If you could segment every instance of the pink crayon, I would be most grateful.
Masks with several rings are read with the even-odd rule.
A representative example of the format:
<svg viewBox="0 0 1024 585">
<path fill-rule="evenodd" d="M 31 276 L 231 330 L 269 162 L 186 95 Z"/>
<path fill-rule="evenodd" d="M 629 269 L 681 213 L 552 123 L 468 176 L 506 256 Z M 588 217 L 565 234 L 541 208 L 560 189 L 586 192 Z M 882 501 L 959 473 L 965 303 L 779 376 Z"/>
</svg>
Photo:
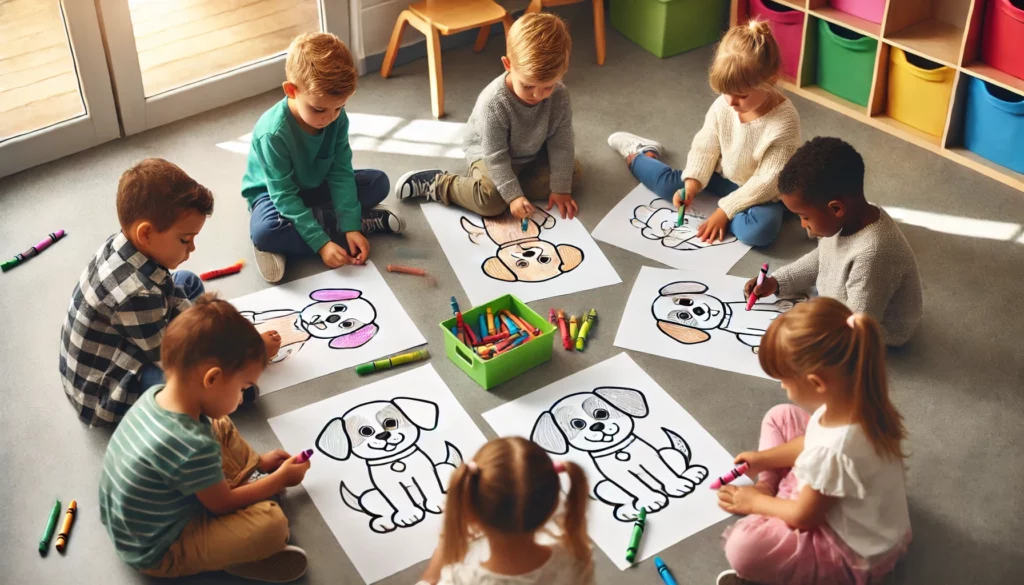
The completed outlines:
<svg viewBox="0 0 1024 585">
<path fill-rule="evenodd" d="M 308 461 L 314 453 L 314 449 L 306 449 L 296 456 L 295 457 L 295 462 L 300 464 Z"/>
<path fill-rule="evenodd" d="M 745 474 L 749 467 L 748 463 L 745 462 L 740 465 L 725 475 L 715 479 L 710 483 L 710 488 L 714 490 L 720 489 L 724 485 L 729 484 Z"/>
<path fill-rule="evenodd" d="M 755 287 L 752 290 L 748 298 L 745 310 L 750 311 L 758 298 L 754 290 L 763 283 L 767 275 L 769 268 L 768 263 L 764 263 L 758 275 Z"/>
</svg>

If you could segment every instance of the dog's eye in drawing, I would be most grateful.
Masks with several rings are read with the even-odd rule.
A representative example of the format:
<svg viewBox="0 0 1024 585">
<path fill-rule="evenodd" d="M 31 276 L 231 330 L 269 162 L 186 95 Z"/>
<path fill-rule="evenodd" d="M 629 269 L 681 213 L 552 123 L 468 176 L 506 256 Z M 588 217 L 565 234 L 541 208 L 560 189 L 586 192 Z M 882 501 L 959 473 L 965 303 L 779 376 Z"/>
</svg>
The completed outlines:
<svg viewBox="0 0 1024 585">
<path fill-rule="evenodd" d="M 521 259 L 516 262 L 516 266 L 519 268 L 523 268 L 524 269 L 528 267 L 529 266 L 529 262 Z"/>
<path fill-rule="evenodd" d="M 398 421 L 394 418 L 387 418 L 382 422 L 384 430 L 393 430 L 397 429 L 398 425 Z"/>
<path fill-rule="evenodd" d="M 359 434 L 365 437 L 368 437 L 374 435 L 374 429 L 369 426 L 363 426 L 359 428 Z"/>
<path fill-rule="evenodd" d="M 347 329 L 353 327 L 355 323 L 353 320 L 349 319 L 344 321 L 341 325 L 342 327 Z"/>
<path fill-rule="evenodd" d="M 671 317 L 677 320 L 682 321 L 687 321 L 692 319 L 691 314 L 685 311 L 676 311 L 672 313 Z"/>
<path fill-rule="evenodd" d="M 686 306 L 692 306 L 694 303 L 692 299 L 685 297 L 677 297 L 673 299 L 673 303 L 677 305 Z"/>
<path fill-rule="evenodd" d="M 548 256 L 541 255 L 538 259 L 538 261 L 542 264 L 547 264 L 551 262 L 551 258 Z"/>
<path fill-rule="evenodd" d="M 585 421 L 579 418 L 575 418 L 570 421 L 571 426 L 576 429 L 583 429 L 587 426 Z"/>
<path fill-rule="evenodd" d="M 609 414 L 607 410 L 599 408 L 595 410 L 593 414 L 593 418 L 600 420 L 604 420 L 608 418 Z"/>
<path fill-rule="evenodd" d="M 334 313 L 339 312 L 343 312 L 347 311 L 347 307 L 348 306 L 339 304 L 340 305 L 335 305 L 331 307 L 330 312 Z"/>
</svg>

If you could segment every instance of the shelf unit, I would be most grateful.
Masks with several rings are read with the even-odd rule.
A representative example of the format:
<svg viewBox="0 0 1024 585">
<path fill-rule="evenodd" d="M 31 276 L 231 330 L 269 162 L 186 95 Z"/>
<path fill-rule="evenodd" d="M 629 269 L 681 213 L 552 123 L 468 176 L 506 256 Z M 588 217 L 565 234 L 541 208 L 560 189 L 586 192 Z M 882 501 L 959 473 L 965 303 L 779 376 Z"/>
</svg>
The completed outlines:
<svg viewBox="0 0 1024 585">
<path fill-rule="evenodd" d="M 980 157 L 963 147 L 963 120 L 968 83 L 972 76 L 1024 96 L 1024 81 L 991 67 L 980 60 L 980 52 L 983 18 L 989 0 L 887 0 L 882 23 L 874 23 L 832 8 L 827 0 L 773 0 L 776 3 L 805 13 L 799 72 L 796 80 L 784 78 L 779 83 L 784 89 L 933 152 L 1024 192 L 1024 175 Z M 955 70 L 954 88 L 942 136 L 935 136 L 917 130 L 886 115 L 889 55 L 892 46 Z M 877 40 L 878 44 L 870 96 L 867 107 L 852 103 L 830 93 L 815 85 L 816 34 L 814 30 L 817 20 L 823 20 Z M 734 26 L 749 19 L 749 0 L 731 0 L 730 26 Z"/>
</svg>

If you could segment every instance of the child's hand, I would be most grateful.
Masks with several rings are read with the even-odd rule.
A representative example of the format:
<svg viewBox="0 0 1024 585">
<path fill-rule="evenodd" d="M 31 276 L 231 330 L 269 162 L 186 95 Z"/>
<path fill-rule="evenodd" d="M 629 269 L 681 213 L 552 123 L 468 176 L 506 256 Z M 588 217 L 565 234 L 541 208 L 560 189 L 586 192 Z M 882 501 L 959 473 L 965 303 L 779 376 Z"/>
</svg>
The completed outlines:
<svg viewBox="0 0 1024 585">
<path fill-rule="evenodd" d="M 328 241 L 318 252 L 325 265 L 331 268 L 337 268 L 351 263 L 352 259 L 346 251 L 340 246 L 332 241 Z"/>
<path fill-rule="evenodd" d="M 274 450 L 266 453 L 260 456 L 258 467 L 258 470 L 263 473 L 271 473 L 280 467 L 283 462 L 291 457 L 288 453 L 281 449 L 274 449 Z"/>
<path fill-rule="evenodd" d="M 718 501 L 720 508 L 727 512 L 732 514 L 747 515 L 755 513 L 755 506 L 758 499 L 765 497 L 770 497 L 750 486 L 738 486 L 726 485 L 721 488 L 718 492 Z"/>
<path fill-rule="evenodd" d="M 684 182 L 685 194 L 686 192 L 685 202 L 687 206 L 691 205 L 697 195 L 701 190 L 701 186 L 700 182 L 693 179 L 686 179 Z M 673 197 L 673 206 L 677 209 L 683 205 L 684 201 L 682 194 L 684 190 L 677 190 Z"/>
<path fill-rule="evenodd" d="M 281 335 L 275 330 L 262 332 L 261 337 L 264 342 L 268 359 L 276 356 L 281 346 Z"/>
<path fill-rule="evenodd" d="M 274 474 L 280 477 L 286 488 L 300 484 L 304 477 L 310 466 L 310 460 L 303 463 L 296 463 L 294 457 L 289 456 L 285 460 L 281 462 Z"/>
<path fill-rule="evenodd" d="M 570 194 L 550 193 L 549 200 L 546 210 L 550 211 L 553 207 L 557 205 L 562 219 L 574 219 L 578 211 L 578 204 L 575 202 Z"/>
<path fill-rule="evenodd" d="M 710 242 L 721 241 L 724 237 L 729 224 L 729 220 L 726 214 L 721 208 L 717 208 L 713 214 L 703 223 L 699 227 L 697 233 L 698 237 L 704 242 Z"/>
<path fill-rule="evenodd" d="M 739 453 L 734 460 L 734 463 L 738 466 L 742 463 L 748 463 L 748 468 L 745 474 L 750 477 L 756 478 L 758 473 L 767 469 L 762 463 L 761 454 L 756 451 L 748 451 Z"/>
<path fill-rule="evenodd" d="M 368 241 L 364 235 L 358 231 L 346 232 L 346 239 L 348 243 L 349 249 L 356 253 L 353 264 L 363 265 L 368 258 L 370 251 L 370 246 Z"/>
<path fill-rule="evenodd" d="M 744 287 L 744 296 L 748 298 L 752 292 L 759 298 L 763 298 L 777 293 L 779 289 L 779 284 L 776 278 L 770 276 L 765 278 L 761 285 L 758 286 L 756 277 L 749 280 Z"/>
<path fill-rule="evenodd" d="M 534 206 L 529 201 L 525 196 L 521 196 L 510 202 L 510 210 L 513 216 L 519 219 L 527 219 L 531 217 L 536 210 Z"/>
</svg>

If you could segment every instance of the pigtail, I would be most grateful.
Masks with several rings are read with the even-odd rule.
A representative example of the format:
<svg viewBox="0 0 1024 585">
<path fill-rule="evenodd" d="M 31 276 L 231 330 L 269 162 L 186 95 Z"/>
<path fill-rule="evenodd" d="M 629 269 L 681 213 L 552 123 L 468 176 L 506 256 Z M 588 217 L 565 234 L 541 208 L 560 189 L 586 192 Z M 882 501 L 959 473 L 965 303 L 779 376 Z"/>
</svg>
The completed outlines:
<svg viewBox="0 0 1024 585">
<path fill-rule="evenodd" d="M 907 437 L 902 417 L 889 400 L 885 362 L 885 348 L 881 328 L 875 319 L 863 314 L 852 314 L 847 321 L 853 339 L 848 360 L 853 380 L 852 401 L 857 411 L 857 420 L 878 454 L 901 459 L 906 457 L 901 442 Z"/>
<path fill-rule="evenodd" d="M 470 525 L 473 485 L 478 474 L 473 472 L 468 465 L 463 464 L 454 471 L 450 479 L 447 493 L 442 536 L 439 544 L 443 565 L 461 562 L 467 554 L 470 537 Z"/>
<path fill-rule="evenodd" d="M 565 513 L 562 520 L 562 537 L 563 545 L 575 559 L 582 561 L 591 559 L 591 551 L 588 540 L 586 526 L 586 514 L 588 503 L 589 485 L 584 472 L 581 467 L 572 462 L 566 461 L 564 467 L 570 478 L 570 487 L 565 504 Z"/>
</svg>

